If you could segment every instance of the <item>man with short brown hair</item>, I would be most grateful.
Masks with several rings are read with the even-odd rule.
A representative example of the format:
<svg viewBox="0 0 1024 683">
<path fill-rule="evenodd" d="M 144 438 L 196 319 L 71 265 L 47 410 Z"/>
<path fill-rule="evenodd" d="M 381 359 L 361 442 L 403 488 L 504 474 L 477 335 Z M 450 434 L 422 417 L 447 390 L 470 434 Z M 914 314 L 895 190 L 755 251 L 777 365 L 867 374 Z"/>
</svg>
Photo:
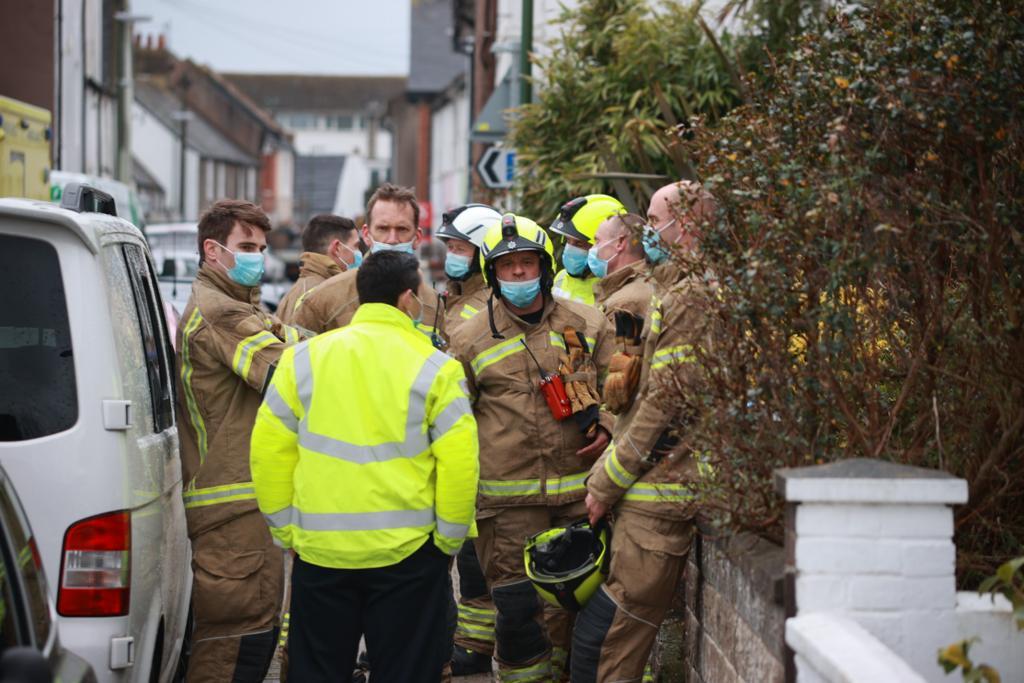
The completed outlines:
<svg viewBox="0 0 1024 683">
<path fill-rule="evenodd" d="M 411 189 L 385 183 L 374 192 L 367 205 L 366 223 L 362 228 L 362 237 L 372 254 L 383 250 L 393 250 L 415 254 L 415 247 L 422 234 L 419 225 L 420 208 Z M 345 326 L 350 322 L 359 304 L 354 270 L 333 276 L 306 294 L 297 305 L 292 319 L 295 325 L 313 334 L 317 334 Z M 414 321 L 417 328 L 434 342 L 436 346 L 444 346 L 443 335 L 444 321 L 438 310 L 438 294 L 422 281 L 417 294 L 424 304 L 421 320 Z"/>
<path fill-rule="evenodd" d="M 276 312 L 282 321 L 289 323 L 299 299 L 318 285 L 334 275 L 358 268 L 362 261 L 362 253 L 359 247 L 359 236 L 354 222 L 350 219 L 330 214 L 318 214 L 311 218 L 302 233 L 302 244 L 303 252 L 300 257 L 301 267 L 298 280 L 280 301 Z"/>
<path fill-rule="evenodd" d="M 259 207 L 241 200 L 219 200 L 203 214 L 197 227 L 200 268 L 178 330 L 179 399 L 177 407 L 187 523 L 192 546 L 194 632 L 187 677 L 188 683 L 232 681 L 257 683 L 263 681 L 276 645 L 283 576 L 283 558 L 258 510 L 249 467 L 249 441 L 256 414 L 279 357 L 289 342 L 298 341 L 298 333 L 260 308 L 260 286 L 269 220 Z"/>
</svg>

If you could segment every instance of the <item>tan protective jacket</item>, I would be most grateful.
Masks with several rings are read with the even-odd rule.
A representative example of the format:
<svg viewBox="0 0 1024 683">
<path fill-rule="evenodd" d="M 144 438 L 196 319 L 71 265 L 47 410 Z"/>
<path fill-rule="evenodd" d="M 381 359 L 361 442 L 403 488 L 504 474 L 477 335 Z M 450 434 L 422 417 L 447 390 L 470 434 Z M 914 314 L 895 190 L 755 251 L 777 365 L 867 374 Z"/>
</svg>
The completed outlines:
<svg viewBox="0 0 1024 683">
<path fill-rule="evenodd" d="M 481 511 L 512 506 L 539 505 L 556 506 L 584 499 L 587 467 L 575 453 L 588 443 L 573 418 L 559 422 L 553 417 L 539 388 L 539 369 L 524 346 L 524 341 L 545 372 L 557 372 L 560 356 L 565 352 L 564 329 L 569 326 L 587 336 L 601 385 L 615 343 L 606 320 L 594 307 L 558 298 L 548 298 L 540 323 L 531 326 L 508 311 L 501 299 L 492 299 L 494 326 L 503 339 L 494 338 L 486 305 L 480 313 L 461 325 L 453 334 L 451 352 L 463 363 L 478 425 L 480 444 L 480 477 L 478 507 Z M 610 415 L 601 413 L 601 425 L 607 429 L 613 423 Z"/>
<path fill-rule="evenodd" d="M 491 289 L 485 284 L 481 273 L 475 273 L 464 281 L 449 281 L 448 288 L 445 298 L 445 319 L 446 331 L 450 336 L 456 328 L 482 311 L 486 310 L 486 303 L 491 293 Z"/>
<path fill-rule="evenodd" d="M 258 409 L 278 358 L 288 344 L 299 341 L 299 333 L 260 308 L 260 287 L 249 288 L 237 284 L 216 266 L 205 264 L 199 270 L 177 332 L 178 396 L 177 408 L 184 487 L 184 496 L 189 533 L 193 538 L 225 522 L 257 509 L 249 466 L 249 442 Z"/>
<path fill-rule="evenodd" d="M 335 261 L 326 255 L 313 252 L 303 252 L 300 258 L 301 264 L 299 277 L 293 286 L 279 302 L 276 314 L 283 322 L 291 324 L 296 303 L 302 296 L 324 281 L 342 271 Z"/>
<path fill-rule="evenodd" d="M 694 514 L 692 490 L 688 483 L 694 481 L 698 473 L 698 462 L 688 453 L 671 452 L 657 462 L 650 456 L 655 445 L 678 416 L 670 409 L 673 379 L 687 380 L 686 375 L 697 372 L 695 350 L 700 347 L 706 353 L 713 352 L 713 338 L 705 304 L 707 287 L 695 276 L 681 277 L 678 269 L 666 268 L 660 271 L 666 282 L 674 272 L 681 279 L 661 297 L 653 296 L 644 351 L 639 394 L 629 411 L 619 417 L 616 423 L 612 442 L 592 469 L 586 484 L 589 492 L 602 502 L 670 519 L 688 519 Z"/>
<path fill-rule="evenodd" d="M 654 286 L 648 276 L 646 264 L 642 259 L 603 278 L 595 287 L 595 304 L 606 316 L 614 332 L 614 312 L 619 311 L 626 311 L 646 321 L 649 312 Z"/>
<path fill-rule="evenodd" d="M 356 269 L 342 272 L 326 280 L 299 299 L 293 313 L 292 324 L 301 329 L 315 335 L 349 325 L 360 303 L 356 285 Z M 435 320 L 438 335 L 444 336 L 444 319 L 438 311 L 439 299 L 437 292 L 422 281 L 417 295 L 423 304 L 423 314 L 421 323 L 416 327 L 429 338 L 435 331 Z"/>
</svg>

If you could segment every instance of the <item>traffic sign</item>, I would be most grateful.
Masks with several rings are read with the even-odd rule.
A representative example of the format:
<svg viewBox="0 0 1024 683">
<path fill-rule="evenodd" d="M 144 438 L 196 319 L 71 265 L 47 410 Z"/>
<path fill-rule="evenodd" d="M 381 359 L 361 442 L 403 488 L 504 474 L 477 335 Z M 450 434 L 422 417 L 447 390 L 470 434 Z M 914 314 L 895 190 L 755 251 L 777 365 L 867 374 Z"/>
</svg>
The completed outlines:
<svg viewBox="0 0 1024 683">
<path fill-rule="evenodd" d="M 507 149 L 494 146 L 490 146 L 485 151 L 477 164 L 476 169 L 478 174 L 486 186 L 492 189 L 504 189 L 512 186 L 514 180 L 516 155 L 514 149 Z"/>
</svg>

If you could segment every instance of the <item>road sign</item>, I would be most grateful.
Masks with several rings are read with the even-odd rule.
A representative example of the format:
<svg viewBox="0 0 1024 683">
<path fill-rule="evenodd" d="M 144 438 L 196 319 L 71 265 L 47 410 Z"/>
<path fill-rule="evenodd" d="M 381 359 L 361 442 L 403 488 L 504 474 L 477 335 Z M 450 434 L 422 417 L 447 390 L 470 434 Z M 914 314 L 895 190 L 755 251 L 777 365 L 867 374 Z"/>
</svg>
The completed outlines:
<svg viewBox="0 0 1024 683">
<path fill-rule="evenodd" d="M 504 189 L 510 187 L 513 183 L 515 171 L 515 161 L 516 157 L 515 150 L 491 146 L 486 149 L 477 164 L 476 169 L 478 174 L 486 186 L 492 189 Z"/>
</svg>

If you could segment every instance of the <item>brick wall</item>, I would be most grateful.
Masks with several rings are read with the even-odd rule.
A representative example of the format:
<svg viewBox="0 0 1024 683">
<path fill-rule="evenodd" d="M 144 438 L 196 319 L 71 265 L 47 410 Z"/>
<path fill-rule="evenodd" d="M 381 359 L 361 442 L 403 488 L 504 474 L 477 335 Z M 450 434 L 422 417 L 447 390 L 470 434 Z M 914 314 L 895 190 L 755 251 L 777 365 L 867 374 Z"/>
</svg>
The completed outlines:
<svg viewBox="0 0 1024 683">
<path fill-rule="evenodd" d="M 784 679 L 783 654 L 784 629 L 783 586 L 784 552 L 781 547 L 750 535 L 716 537 L 713 529 L 705 527 L 696 539 L 687 564 L 684 582 L 660 636 L 660 680 L 664 682 L 684 681 L 707 683 L 779 683 Z"/>
</svg>

